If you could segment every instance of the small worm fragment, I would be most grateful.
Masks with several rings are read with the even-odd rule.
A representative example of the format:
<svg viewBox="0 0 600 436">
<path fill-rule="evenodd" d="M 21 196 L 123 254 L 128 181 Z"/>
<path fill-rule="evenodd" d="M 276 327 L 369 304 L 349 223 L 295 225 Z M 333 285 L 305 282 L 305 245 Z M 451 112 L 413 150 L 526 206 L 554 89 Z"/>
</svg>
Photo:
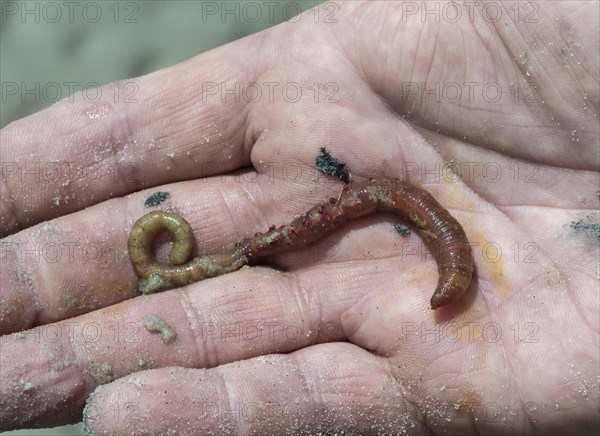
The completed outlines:
<svg viewBox="0 0 600 436">
<path fill-rule="evenodd" d="M 177 336 L 175 332 L 168 323 L 159 316 L 155 314 L 151 314 L 144 319 L 143 322 L 144 327 L 149 331 L 159 333 L 161 339 L 164 343 L 169 344 L 175 340 Z"/>
<path fill-rule="evenodd" d="M 236 270 L 250 262 L 257 263 L 276 253 L 295 248 L 301 248 L 317 240 L 349 220 L 381 211 L 394 213 L 412 222 L 426 242 L 438 265 L 439 279 L 436 289 L 431 299 L 431 308 L 435 309 L 456 302 L 468 288 L 473 272 L 472 251 L 463 228 L 428 192 L 402 180 L 385 178 L 354 183 L 344 186 L 340 195 L 314 207 L 295 219 L 291 223 L 255 236 L 241 239 L 231 253 L 196 257 L 188 261 L 192 246 L 192 230 L 187 221 L 178 214 L 156 211 L 145 215 L 135 223 L 130 233 L 129 244 L 130 258 L 140 279 L 139 290 L 143 293 L 151 293 L 189 284 L 202 279 L 216 276 Z M 158 262 L 152 253 L 152 241 L 160 230 L 167 230 L 173 238 L 173 246 L 166 265 Z"/>
</svg>

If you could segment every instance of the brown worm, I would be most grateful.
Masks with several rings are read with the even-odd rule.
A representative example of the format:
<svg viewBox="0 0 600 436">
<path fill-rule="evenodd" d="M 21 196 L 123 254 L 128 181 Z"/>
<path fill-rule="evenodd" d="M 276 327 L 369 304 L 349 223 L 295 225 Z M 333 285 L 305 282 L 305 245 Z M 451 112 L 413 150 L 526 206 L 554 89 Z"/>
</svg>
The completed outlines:
<svg viewBox="0 0 600 436">
<path fill-rule="evenodd" d="M 349 220 L 380 211 L 391 212 L 411 221 L 425 240 L 438 265 L 439 281 L 430 302 L 432 310 L 456 302 L 468 288 L 473 272 L 472 251 L 462 226 L 429 193 L 407 182 L 386 178 L 354 183 L 345 186 L 340 195 L 314 207 L 295 219 L 291 223 L 255 236 L 241 239 L 231 253 L 196 257 L 188 261 L 192 246 L 192 230 L 187 221 L 177 214 L 158 211 L 148 213 L 135 223 L 130 233 L 129 244 L 130 258 L 140 279 L 139 290 L 143 293 L 151 293 L 189 284 L 205 278 L 216 276 L 236 270 L 250 262 L 255 263 L 281 251 L 303 247 L 321 238 L 326 234 Z M 157 262 L 152 251 L 152 243 L 155 236 L 160 230 L 167 230 L 173 238 L 173 245 L 167 265 Z"/>
</svg>

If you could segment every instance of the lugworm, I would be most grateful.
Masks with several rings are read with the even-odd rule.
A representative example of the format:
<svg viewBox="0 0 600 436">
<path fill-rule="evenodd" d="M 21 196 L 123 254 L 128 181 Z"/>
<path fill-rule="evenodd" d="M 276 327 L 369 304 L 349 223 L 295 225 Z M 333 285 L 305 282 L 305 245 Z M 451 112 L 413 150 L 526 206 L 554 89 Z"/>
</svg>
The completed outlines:
<svg viewBox="0 0 600 436">
<path fill-rule="evenodd" d="M 192 246 L 192 230 L 186 220 L 177 214 L 160 211 L 151 212 L 145 215 L 135 223 L 130 233 L 129 248 L 130 257 L 137 274 L 140 278 L 139 289 L 142 293 L 151 293 L 189 284 L 202 279 L 216 276 L 236 270 L 250 262 L 256 263 L 278 252 L 308 245 L 349 220 L 380 211 L 394 213 L 412 222 L 426 242 L 438 266 L 439 278 L 436 289 L 431 299 L 431 308 L 435 309 L 457 301 L 468 288 L 473 272 L 473 262 L 472 251 L 463 228 L 429 193 L 409 183 L 395 179 L 385 178 L 354 183 L 344 186 L 340 195 L 312 208 L 286 225 L 277 228 L 273 227 L 264 233 L 241 239 L 231 253 L 196 257 L 188 261 Z M 161 230 L 167 230 L 173 239 L 173 245 L 166 265 L 156 261 L 152 251 L 152 243 L 155 236 Z"/>
</svg>

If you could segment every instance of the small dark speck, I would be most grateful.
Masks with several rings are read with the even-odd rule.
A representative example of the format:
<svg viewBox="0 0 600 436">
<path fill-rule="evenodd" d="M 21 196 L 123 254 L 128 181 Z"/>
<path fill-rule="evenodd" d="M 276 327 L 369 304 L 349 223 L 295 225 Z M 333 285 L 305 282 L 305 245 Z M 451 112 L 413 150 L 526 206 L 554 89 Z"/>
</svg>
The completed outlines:
<svg viewBox="0 0 600 436">
<path fill-rule="evenodd" d="M 170 197 L 170 193 L 161 191 L 158 191 L 149 196 L 144 203 L 145 207 L 157 206 L 164 202 L 164 201 Z"/>
<path fill-rule="evenodd" d="M 338 161 L 330 155 L 326 148 L 320 148 L 320 154 L 316 158 L 316 164 L 318 169 L 325 174 L 335 176 L 341 179 L 344 183 L 348 184 L 350 181 L 350 176 L 349 172 L 344 169 L 345 164 Z"/>
<path fill-rule="evenodd" d="M 404 236 L 408 236 L 411 232 L 410 228 L 404 225 L 396 223 L 394 223 L 393 226 L 396 231 L 401 235 Z"/>
<path fill-rule="evenodd" d="M 582 232 L 586 234 L 586 236 L 600 240 L 600 224 L 596 223 L 584 222 L 581 220 L 577 221 L 572 221 L 570 226 L 576 234 Z"/>
<path fill-rule="evenodd" d="M 600 197 L 600 190 L 597 190 L 596 193 L 596 195 Z"/>
</svg>

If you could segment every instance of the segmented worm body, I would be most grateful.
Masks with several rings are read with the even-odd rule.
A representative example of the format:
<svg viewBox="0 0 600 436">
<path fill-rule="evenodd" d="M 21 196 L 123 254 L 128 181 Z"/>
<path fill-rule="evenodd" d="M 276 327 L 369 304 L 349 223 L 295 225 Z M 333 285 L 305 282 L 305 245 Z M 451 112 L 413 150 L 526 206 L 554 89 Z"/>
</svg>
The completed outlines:
<svg viewBox="0 0 600 436">
<path fill-rule="evenodd" d="M 438 266 L 439 278 L 436 289 L 431 299 L 431 308 L 435 309 L 456 301 L 464 294 L 471 280 L 473 269 L 472 251 L 464 231 L 459 223 L 427 192 L 409 183 L 395 179 L 377 179 L 347 184 L 339 196 L 314 207 L 295 219 L 291 223 L 255 236 L 241 239 L 231 253 L 196 257 L 188 261 L 192 247 L 192 230 L 187 221 L 177 214 L 158 211 L 148 213 L 135 223 L 130 233 L 129 250 L 131 260 L 140 279 L 139 288 L 142 293 L 151 293 L 189 284 L 202 279 L 216 276 L 236 270 L 248 263 L 256 263 L 276 253 L 308 245 L 349 220 L 380 211 L 391 212 L 411 221 L 416 227 L 431 251 Z M 160 230 L 167 230 L 173 238 L 173 247 L 166 265 L 158 262 L 152 252 L 152 240 Z"/>
</svg>

